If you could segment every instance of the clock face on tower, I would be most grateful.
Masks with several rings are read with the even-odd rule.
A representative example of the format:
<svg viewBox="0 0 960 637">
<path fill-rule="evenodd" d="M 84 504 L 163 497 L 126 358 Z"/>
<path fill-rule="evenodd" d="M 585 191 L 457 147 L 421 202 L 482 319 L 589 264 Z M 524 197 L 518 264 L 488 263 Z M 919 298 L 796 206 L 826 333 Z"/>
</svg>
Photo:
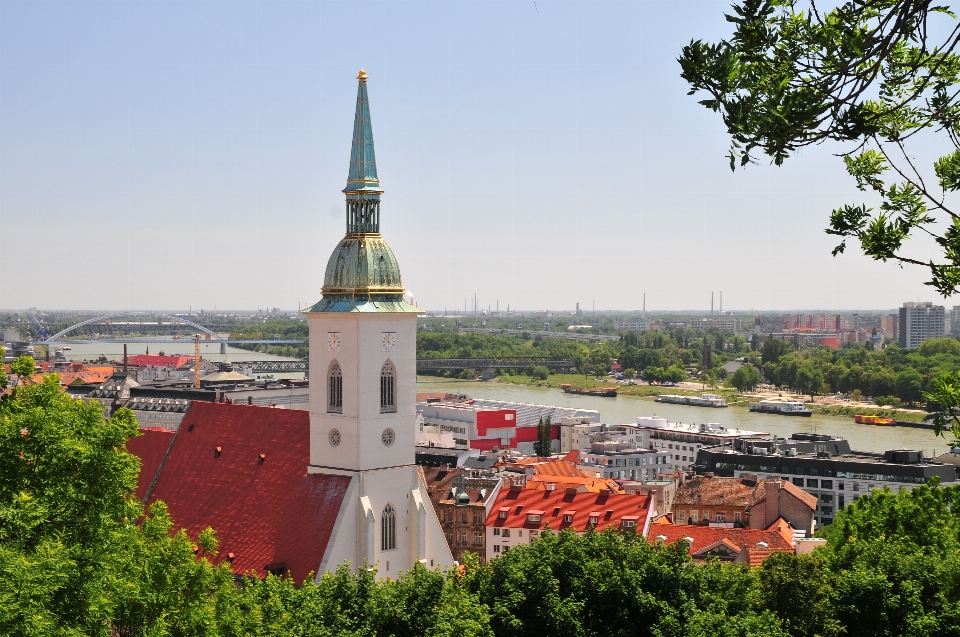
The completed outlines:
<svg viewBox="0 0 960 637">
<path fill-rule="evenodd" d="M 328 351 L 340 351 L 341 339 L 341 334 L 338 332 L 328 332 Z"/>
<path fill-rule="evenodd" d="M 396 332 L 382 332 L 382 351 L 386 352 L 389 351 L 395 351 L 396 347 Z"/>
</svg>

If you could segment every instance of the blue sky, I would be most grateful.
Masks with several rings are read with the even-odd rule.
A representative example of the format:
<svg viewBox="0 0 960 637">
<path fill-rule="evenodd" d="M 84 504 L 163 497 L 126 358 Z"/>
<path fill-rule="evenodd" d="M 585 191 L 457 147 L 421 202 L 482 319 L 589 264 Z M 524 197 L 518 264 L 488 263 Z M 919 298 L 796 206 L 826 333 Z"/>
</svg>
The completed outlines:
<svg viewBox="0 0 960 637">
<path fill-rule="evenodd" d="M 823 233 L 830 208 L 863 200 L 828 147 L 808 149 L 779 169 L 764 164 L 731 174 L 725 156 L 728 143 L 720 119 L 688 96 L 675 59 L 690 38 L 717 39 L 727 34 L 726 2 L 527 2 L 0 2 L 0 307 L 117 309 L 294 307 L 318 301 L 326 260 L 344 232 L 344 197 L 358 68 L 367 69 L 379 173 L 384 191 L 381 229 L 397 255 L 405 284 L 422 308 L 456 308 L 475 293 L 481 304 L 514 309 L 638 309 L 646 291 L 648 310 L 709 309 L 711 291 L 724 291 L 724 309 L 891 308 L 906 300 L 935 300 L 920 270 L 874 263 L 854 253 L 831 258 L 834 240 Z M 929 246 L 918 240 L 914 253 L 928 256 Z"/>
</svg>

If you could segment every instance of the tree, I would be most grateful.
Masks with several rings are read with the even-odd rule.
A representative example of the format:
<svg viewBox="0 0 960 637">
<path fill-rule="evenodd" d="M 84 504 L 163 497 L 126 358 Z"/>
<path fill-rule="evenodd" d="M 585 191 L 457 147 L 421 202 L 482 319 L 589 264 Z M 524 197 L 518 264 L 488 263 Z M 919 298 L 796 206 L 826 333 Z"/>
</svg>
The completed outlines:
<svg viewBox="0 0 960 637">
<path fill-rule="evenodd" d="M 537 456 L 544 457 L 548 457 L 552 455 L 552 435 L 551 415 L 547 414 L 546 420 L 541 416 L 538 422 L 537 429 L 537 440 L 534 444 L 534 451 Z"/>
<path fill-rule="evenodd" d="M 49 374 L 40 382 L 22 383 L 0 401 L 0 573 L 0 632 L 7 634 L 48 635 L 169 634 L 195 634 L 201 625 L 216 627 L 222 618 L 214 618 L 217 590 L 233 587 L 234 576 L 225 567 L 214 568 L 206 558 L 216 551 L 216 539 L 211 530 L 192 541 L 185 533 L 170 535 L 172 525 L 162 504 L 155 505 L 146 517 L 134 494 L 140 461 L 124 449 L 129 438 L 138 434 L 133 412 L 121 408 L 110 418 L 104 418 L 101 403 L 77 401 L 61 391 L 59 375 Z M 13 371 L 24 379 L 33 373 L 34 361 L 25 356 L 12 364 Z M 225 608 L 222 620 L 227 623 L 236 617 Z"/>
<path fill-rule="evenodd" d="M 821 370 L 808 361 L 798 368 L 796 374 L 794 383 L 797 390 L 805 394 L 809 394 L 812 398 L 822 387 L 824 380 Z"/>
<path fill-rule="evenodd" d="M 738 390 L 738 392 L 751 391 L 759 384 L 761 380 L 758 372 L 751 364 L 744 364 L 736 370 L 730 379 L 730 384 Z"/>
<path fill-rule="evenodd" d="M 923 399 L 922 388 L 923 379 L 919 372 L 912 368 L 905 368 L 896 375 L 896 395 L 902 402 L 912 404 L 918 403 Z"/>
<path fill-rule="evenodd" d="M 624 379 L 632 379 L 636 378 L 637 374 L 636 370 L 632 368 L 626 368 L 623 373 Z"/>
<path fill-rule="evenodd" d="M 709 97 L 700 103 L 721 115 L 731 137 L 730 168 L 755 162 L 754 151 L 762 151 L 778 166 L 800 149 L 829 140 L 849 144 L 842 154 L 846 168 L 861 190 L 872 190 L 882 202 L 879 212 L 862 205 L 845 205 L 832 211 L 827 232 L 843 238 L 833 254 L 843 253 L 847 237 L 858 241 L 864 254 L 878 260 L 920 265 L 929 269 L 929 284 L 946 297 L 960 289 L 960 215 L 943 202 L 946 194 L 960 189 L 960 99 L 955 88 L 960 80 L 960 29 L 948 9 L 923 0 L 850 0 L 823 13 L 817 4 L 767 0 L 746 0 L 733 6 L 734 37 L 713 45 L 696 40 L 684 47 L 679 62 L 693 93 L 704 91 Z M 928 170 L 921 170 L 906 145 L 924 130 L 940 132 L 940 140 L 953 150 L 935 161 Z M 934 234 L 941 250 L 940 260 L 904 253 L 904 242 L 915 232 Z M 948 221 L 945 231 L 933 227 L 942 216 Z M 935 175 L 937 188 L 927 180 Z M 883 179 L 889 171 L 894 180 Z"/>
<path fill-rule="evenodd" d="M 644 369 L 642 373 L 642 378 L 650 384 L 663 381 L 665 376 L 665 371 L 662 367 L 651 366 Z"/>
<path fill-rule="evenodd" d="M 769 363 L 777 363 L 781 358 L 795 349 L 790 342 L 782 339 L 770 338 L 765 341 L 762 348 L 762 361 L 764 364 Z"/>
</svg>

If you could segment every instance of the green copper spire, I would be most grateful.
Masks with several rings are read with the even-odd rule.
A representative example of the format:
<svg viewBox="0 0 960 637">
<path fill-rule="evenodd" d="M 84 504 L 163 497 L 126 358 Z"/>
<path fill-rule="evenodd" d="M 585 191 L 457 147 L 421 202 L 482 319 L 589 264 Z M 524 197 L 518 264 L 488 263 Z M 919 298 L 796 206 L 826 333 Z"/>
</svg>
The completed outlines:
<svg viewBox="0 0 960 637">
<path fill-rule="evenodd" d="M 347 200 L 347 233 L 379 233 L 379 206 L 381 191 L 377 174 L 372 127 L 367 90 L 367 75 L 362 68 L 357 78 L 359 83 L 358 88 L 350 163 L 347 185 L 343 191 Z"/>
<path fill-rule="evenodd" d="M 379 233 L 380 196 L 382 192 L 377 175 L 365 72 L 362 68 L 358 78 L 359 83 L 348 181 L 345 189 L 347 213 L 347 232 L 329 258 L 325 273 L 321 300 L 304 312 L 309 313 L 347 313 L 351 312 L 406 313 L 418 313 L 423 311 L 406 301 L 398 263 L 390 247 Z"/>
</svg>

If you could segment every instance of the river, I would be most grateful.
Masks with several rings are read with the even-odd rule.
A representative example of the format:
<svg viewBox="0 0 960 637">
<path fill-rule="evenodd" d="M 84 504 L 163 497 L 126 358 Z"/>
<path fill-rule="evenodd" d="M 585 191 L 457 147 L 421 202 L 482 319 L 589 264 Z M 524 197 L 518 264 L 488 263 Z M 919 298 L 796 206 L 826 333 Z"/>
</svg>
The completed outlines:
<svg viewBox="0 0 960 637">
<path fill-rule="evenodd" d="M 808 432 L 843 436 L 849 440 L 853 449 L 863 451 L 882 452 L 888 449 L 921 449 L 934 456 L 949 450 L 946 441 L 935 436 L 931 430 L 882 426 L 858 425 L 849 417 L 814 415 L 810 419 L 753 413 L 741 407 L 709 408 L 658 403 L 649 398 L 623 396 L 608 398 L 564 394 L 561 390 L 494 382 L 458 381 L 422 376 L 417 381 L 417 392 L 438 392 L 465 393 L 476 398 L 593 409 L 599 411 L 601 420 L 608 423 L 634 423 L 637 416 L 661 415 L 673 422 L 702 423 L 719 423 L 725 426 L 770 433 L 784 438 L 795 432 Z M 220 354 L 220 343 L 201 343 L 201 354 L 204 359 L 219 362 L 250 360 L 291 360 L 285 357 L 226 346 L 226 354 Z M 112 360 L 122 360 L 123 343 L 78 344 L 65 354 L 68 360 L 93 360 L 103 354 Z M 148 346 L 152 354 L 160 353 L 193 355 L 194 347 L 192 340 L 180 343 L 133 343 L 128 345 L 128 355 L 144 354 Z M 278 377 L 302 378 L 302 374 L 274 374 Z"/>
<path fill-rule="evenodd" d="M 816 433 L 842 436 L 849 440 L 852 448 L 859 451 L 882 452 L 888 449 L 922 449 L 927 454 L 939 454 L 950 450 L 945 439 L 936 437 L 932 430 L 884 426 L 858 425 L 849 417 L 814 415 L 810 417 L 793 417 L 754 413 L 742 407 L 712 408 L 657 403 L 651 398 L 622 396 L 608 398 L 566 394 L 555 388 L 543 388 L 505 383 L 473 381 L 453 381 L 420 376 L 417 385 L 417 392 L 437 392 L 464 393 L 472 397 L 506 401 L 581 408 L 599 410 L 601 421 L 612 424 L 634 423 L 637 416 L 661 415 L 673 422 L 698 423 L 719 423 L 725 426 L 769 433 L 788 438 L 794 432 Z"/>
</svg>

